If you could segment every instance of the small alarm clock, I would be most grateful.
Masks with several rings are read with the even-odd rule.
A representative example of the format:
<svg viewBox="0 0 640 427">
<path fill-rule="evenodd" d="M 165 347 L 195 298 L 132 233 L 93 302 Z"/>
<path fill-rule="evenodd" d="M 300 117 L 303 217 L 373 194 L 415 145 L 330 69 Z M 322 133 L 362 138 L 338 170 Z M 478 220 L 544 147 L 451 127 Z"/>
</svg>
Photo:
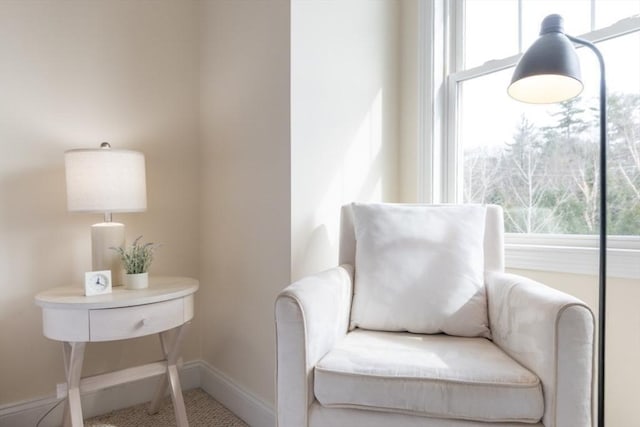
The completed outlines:
<svg viewBox="0 0 640 427">
<path fill-rule="evenodd" d="M 112 292 L 112 285 L 111 270 L 105 270 L 103 271 L 91 271 L 85 273 L 85 295 L 88 296 L 106 294 Z"/>
</svg>

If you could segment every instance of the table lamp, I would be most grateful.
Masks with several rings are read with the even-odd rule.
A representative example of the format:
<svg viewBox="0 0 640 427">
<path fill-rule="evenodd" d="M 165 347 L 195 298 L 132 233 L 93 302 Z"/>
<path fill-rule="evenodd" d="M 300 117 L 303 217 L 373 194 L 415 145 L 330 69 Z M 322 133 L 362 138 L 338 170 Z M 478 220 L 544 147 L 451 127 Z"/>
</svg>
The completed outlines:
<svg viewBox="0 0 640 427">
<path fill-rule="evenodd" d="M 125 246 L 125 228 L 122 223 L 112 222 L 112 213 L 141 212 L 146 210 L 146 185 L 144 156 L 141 152 L 119 149 L 112 149 L 109 143 L 104 142 L 98 149 L 73 149 L 65 152 L 65 163 L 67 198 L 67 207 L 70 212 L 104 213 L 104 221 L 91 226 L 92 252 L 92 270 L 111 270 L 113 284 L 121 284 L 121 269 L 119 255 L 109 248 Z"/>
</svg>

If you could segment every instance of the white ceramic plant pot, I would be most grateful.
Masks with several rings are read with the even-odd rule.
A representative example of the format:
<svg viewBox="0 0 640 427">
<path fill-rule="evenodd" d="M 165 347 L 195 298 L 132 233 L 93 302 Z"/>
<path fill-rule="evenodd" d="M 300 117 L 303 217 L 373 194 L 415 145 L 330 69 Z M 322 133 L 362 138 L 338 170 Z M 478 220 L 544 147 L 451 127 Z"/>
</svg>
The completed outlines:
<svg viewBox="0 0 640 427">
<path fill-rule="evenodd" d="M 143 273 L 135 274 L 125 274 L 124 284 L 126 289 L 143 289 L 148 287 L 148 272 Z"/>
</svg>

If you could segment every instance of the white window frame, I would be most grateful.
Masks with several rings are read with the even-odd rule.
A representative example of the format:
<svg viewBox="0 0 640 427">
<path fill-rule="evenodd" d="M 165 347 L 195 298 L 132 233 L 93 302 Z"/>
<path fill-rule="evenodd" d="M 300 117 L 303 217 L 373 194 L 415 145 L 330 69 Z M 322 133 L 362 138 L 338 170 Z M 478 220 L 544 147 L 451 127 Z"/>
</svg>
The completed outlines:
<svg viewBox="0 0 640 427">
<path fill-rule="evenodd" d="M 459 82 L 515 66 L 522 54 L 486 63 L 464 71 L 450 73 L 461 60 L 461 49 L 454 49 L 456 55 L 451 55 L 449 45 L 453 43 L 459 46 L 462 41 L 462 28 L 456 28 L 456 24 L 462 22 L 461 0 L 419 0 L 419 49 L 418 72 L 419 84 L 418 115 L 419 119 L 418 140 L 419 165 L 418 194 L 422 202 L 431 203 L 456 202 L 460 200 L 462 176 L 463 171 L 456 141 L 456 120 L 447 120 L 456 116 L 457 87 Z M 593 275 L 598 274 L 598 235 L 562 235 L 505 233 L 505 253 L 507 268 L 536 270 Z M 608 276 L 640 279 L 640 236 L 608 236 Z M 633 17 L 618 22 L 608 27 L 579 36 L 595 43 L 640 30 L 640 17 Z"/>
</svg>

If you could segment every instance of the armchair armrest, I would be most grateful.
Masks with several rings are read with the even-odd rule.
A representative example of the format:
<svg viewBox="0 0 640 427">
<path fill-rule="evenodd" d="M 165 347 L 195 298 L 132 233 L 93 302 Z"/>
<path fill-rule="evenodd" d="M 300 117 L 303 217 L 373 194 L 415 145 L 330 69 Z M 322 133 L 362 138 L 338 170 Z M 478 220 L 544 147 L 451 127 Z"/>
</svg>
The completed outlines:
<svg viewBox="0 0 640 427">
<path fill-rule="evenodd" d="M 353 267 L 344 265 L 302 279 L 285 288 L 276 298 L 275 311 L 277 346 L 277 405 L 279 427 L 300 427 L 308 425 L 307 415 L 309 406 L 313 401 L 313 369 L 319 359 L 324 356 L 347 331 L 351 306 L 353 275 Z"/>
<path fill-rule="evenodd" d="M 569 295 L 524 277 L 498 272 L 489 273 L 486 280 L 490 323 L 494 342 L 512 357 L 537 375 L 542 382 L 545 408 L 543 424 L 549 427 L 591 427 L 594 419 L 592 414 L 594 357 L 594 317 L 592 311 L 581 301 Z"/>
</svg>

